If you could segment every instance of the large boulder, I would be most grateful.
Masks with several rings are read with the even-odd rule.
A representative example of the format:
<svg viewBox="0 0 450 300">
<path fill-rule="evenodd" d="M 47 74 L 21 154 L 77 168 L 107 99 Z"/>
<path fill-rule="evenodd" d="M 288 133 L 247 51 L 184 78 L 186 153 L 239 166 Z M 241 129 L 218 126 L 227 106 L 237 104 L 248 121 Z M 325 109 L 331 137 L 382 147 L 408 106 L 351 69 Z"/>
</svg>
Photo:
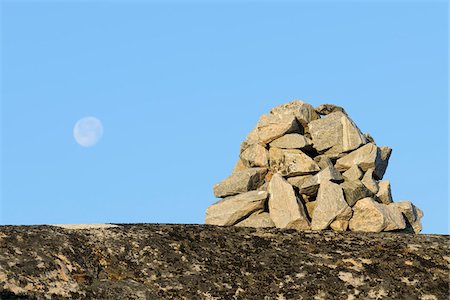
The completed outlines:
<svg viewBox="0 0 450 300">
<path fill-rule="evenodd" d="M 228 226 L 226 225 L 233 225 L 250 215 L 254 212 L 259 210 L 263 210 L 268 197 L 268 193 L 264 191 L 251 191 L 249 192 L 225 198 L 208 207 L 206 211 L 205 224 Z"/>
<path fill-rule="evenodd" d="M 257 211 L 253 213 L 248 217 L 240 222 L 236 224 L 236 226 L 245 227 L 264 228 L 268 228 L 275 227 L 275 226 L 274 222 L 270 219 L 269 213 L 264 211 Z"/>
<path fill-rule="evenodd" d="M 308 125 L 314 148 L 319 152 L 323 152 L 330 149 L 332 153 L 339 153 L 348 152 L 356 149 L 367 142 L 364 136 L 351 119 L 345 114 L 339 111 L 330 114 L 320 119 L 312 121 Z"/>
<path fill-rule="evenodd" d="M 422 229 L 421 219 L 423 216 L 423 212 L 409 201 L 398 201 L 400 202 L 391 203 L 390 202 L 389 207 L 394 207 L 401 211 L 406 218 L 407 222 L 407 228 L 410 232 L 412 230 L 414 233 L 419 234 Z"/>
<path fill-rule="evenodd" d="M 214 186 L 214 196 L 220 198 L 235 195 L 240 193 L 244 193 L 256 189 L 263 183 L 267 170 L 266 168 L 250 168 L 242 171 L 232 173 L 229 177 Z"/>
<path fill-rule="evenodd" d="M 299 100 L 294 100 L 292 101 L 275 107 L 271 110 L 271 114 L 278 115 L 291 115 L 295 116 L 299 123 L 303 125 L 307 124 L 314 120 L 319 119 L 319 115 L 316 112 L 313 106 L 309 104 Z"/>
<path fill-rule="evenodd" d="M 381 180 L 385 172 L 388 161 L 390 156 L 390 152 L 388 147 L 383 147 L 379 148 L 375 144 L 369 143 L 352 152 L 337 160 L 335 166 L 340 172 L 345 171 L 351 168 L 352 166 L 357 165 L 361 170 L 365 172 L 371 168 L 375 169 L 374 170 L 374 177 L 379 180 Z"/>
<path fill-rule="evenodd" d="M 354 181 L 362 179 L 362 178 L 364 174 L 361 170 L 357 165 L 354 165 L 351 167 L 346 171 L 342 174 L 343 178 L 348 181 Z"/>
<path fill-rule="evenodd" d="M 277 115 L 267 114 L 261 116 L 257 125 L 257 131 L 258 139 L 261 144 L 267 144 L 276 139 L 282 136 L 287 133 L 300 132 L 300 128 L 298 123 L 293 115 Z"/>
<path fill-rule="evenodd" d="M 252 145 L 251 145 L 245 150 L 241 153 L 240 157 L 241 159 L 247 167 L 268 167 L 268 163 L 269 155 L 268 151 L 266 148 L 259 144 L 254 144 Z"/>
<path fill-rule="evenodd" d="M 316 202 L 317 204 L 314 209 L 311 225 L 312 230 L 323 230 L 328 228 L 333 221 L 338 220 L 340 224 L 335 226 L 341 230 L 345 227 L 345 230 L 352 215 L 352 209 L 348 205 L 344 198 L 343 190 L 338 184 L 327 181 L 321 183 L 318 193 Z"/>
<path fill-rule="evenodd" d="M 345 182 L 341 184 L 341 186 L 344 192 L 345 198 L 349 206 L 353 207 L 359 199 L 360 200 L 364 198 L 371 197 L 374 195 L 360 180 L 355 180 L 353 181 L 345 181 Z"/>
<path fill-rule="evenodd" d="M 368 170 L 367 170 L 363 177 L 364 178 L 360 181 L 374 194 L 377 194 L 379 190 L 379 186 L 377 181 L 374 178 L 374 169 L 372 168 Z"/>
<path fill-rule="evenodd" d="M 370 198 L 365 198 L 358 201 L 353 208 L 353 216 L 350 220 L 349 227 L 351 231 L 377 232 L 398 230 L 405 229 L 406 225 L 403 215 L 400 209 L 394 206 L 381 204 Z"/>
<path fill-rule="evenodd" d="M 289 177 L 292 176 L 304 175 L 314 173 L 320 171 L 320 169 L 316 162 L 306 154 L 300 150 L 296 149 L 290 149 L 270 148 L 269 153 L 270 167 L 271 171 L 275 172 L 279 172 L 281 175 Z"/>
<path fill-rule="evenodd" d="M 311 140 L 300 134 L 293 133 L 291 134 L 287 134 L 279 138 L 278 138 L 270 143 L 270 147 L 273 147 L 285 149 L 306 149 L 310 148 L 312 143 Z"/>
<path fill-rule="evenodd" d="M 300 200 L 298 199 L 292 186 L 279 174 L 274 174 L 269 184 L 269 200 L 268 204 L 270 217 L 274 223 L 278 228 L 292 228 L 302 230 L 306 230 L 310 228 L 310 224 L 304 207 Z"/>
</svg>

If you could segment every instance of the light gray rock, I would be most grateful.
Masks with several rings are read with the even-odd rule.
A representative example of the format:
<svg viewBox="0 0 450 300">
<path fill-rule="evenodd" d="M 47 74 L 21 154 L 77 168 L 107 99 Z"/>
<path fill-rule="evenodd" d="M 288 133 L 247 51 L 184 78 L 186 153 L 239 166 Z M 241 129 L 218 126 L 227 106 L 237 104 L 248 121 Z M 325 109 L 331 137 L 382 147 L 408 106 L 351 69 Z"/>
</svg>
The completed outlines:
<svg viewBox="0 0 450 300">
<path fill-rule="evenodd" d="M 263 210 L 269 193 L 262 191 L 251 191 L 239 195 L 225 198 L 209 206 L 206 211 L 205 224 L 218 225 L 224 226 L 233 225 L 250 215 L 254 212 L 259 210 Z"/>
<path fill-rule="evenodd" d="M 268 164 L 269 154 L 267 149 L 259 144 L 255 144 L 251 145 L 245 150 L 241 153 L 240 157 L 241 159 L 247 167 L 268 167 Z"/>
<path fill-rule="evenodd" d="M 270 217 L 274 223 L 278 228 L 291 228 L 299 230 L 307 230 L 311 227 L 304 207 L 300 200 L 296 196 L 293 188 L 280 174 L 274 174 L 269 184 L 269 202 L 268 204 Z"/>
<path fill-rule="evenodd" d="M 345 111 L 342 107 L 334 105 L 335 104 L 323 104 L 315 108 L 316 113 L 317 113 L 320 115 L 326 115 L 330 114 L 334 112 L 341 112 L 345 114 L 347 113 Z"/>
<path fill-rule="evenodd" d="M 304 194 L 310 196 L 316 196 L 319 185 L 325 181 L 340 182 L 344 181 L 339 171 L 337 171 L 332 165 L 328 167 L 320 171 L 320 172 L 304 181 L 300 189 L 301 194 Z"/>
<path fill-rule="evenodd" d="M 287 134 L 278 138 L 270 143 L 270 147 L 275 147 L 285 149 L 306 149 L 310 148 L 312 143 L 311 140 L 300 134 L 293 133 L 291 134 Z"/>
<path fill-rule="evenodd" d="M 377 182 L 374 178 L 374 169 L 370 168 L 372 169 L 368 169 L 364 175 L 362 180 L 361 181 L 373 194 L 377 194 L 379 190 L 379 186 Z"/>
<path fill-rule="evenodd" d="M 344 192 L 345 198 L 349 206 L 354 206 L 357 201 L 368 197 L 372 197 L 375 195 L 359 180 L 356 180 L 352 181 L 346 181 L 340 185 L 342 187 Z"/>
<path fill-rule="evenodd" d="M 271 114 L 278 115 L 294 115 L 300 124 L 305 125 L 310 122 L 314 120 L 319 119 L 319 116 L 311 105 L 302 101 L 298 100 L 292 100 L 294 101 L 280 105 L 276 107 L 271 110 Z"/>
<path fill-rule="evenodd" d="M 412 231 L 417 234 L 419 234 L 422 229 L 421 219 L 423 216 L 423 212 L 409 201 L 398 201 L 400 202 L 391 203 L 387 206 L 392 207 L 394 207 L 401 211 L 406 218 L 407 220 L 407 227 L 409 227 L 410 231 Z"/>
<path fill-rule="evenodd" d="M 348 181 L 354 181 L 362 179 L 362 178 L 364 174 L 361 170 L 357 165 L 353 165 L 353 166 L 342 174 L 343 178 Z"/>
<path fill-rule="evenodd" d="M 281 175 L 289 177 L 292 176 L 304 175 L 314 173 L 320 171 L 319 166 L 310 157 L 300 150 L 294 149 L 282 149 L 273 147 L 269 149 L 269 160 L 270 170 L 274 173 L 279 172 Z"/>
<path fill-rule="evenodd" d="M 257 189 L 263 182 L 265 176 L 267 172 L 267 168 L 251 168 L 241 171 L 233 173 L 227 178 L 218 184 L 214 185 L 214 196 L 220 198 L 234 195 Z"/>
<path fill-rule="evenodd" d="M 266 114 L 261 116 L 257 125 L 257 134 L 259 142 L 264 145 L 269 143 L 274 140 L 288 133 L 300 132 L 300 128 L 295 116 L 291 115 L 280 115 Z"/>
<path fill-rule="evenodd" d="M 406 225 L 405 220 L 401 211 L 401 210 L 393 206 L 378 203 L 371 198 L 365 198 L 358 201 L 353 208 L 353 216 L 350 220 L 349 227 L 351 231 L 376 232 L 398 230 L 405 229 Z"/>
<path fill-rule="evenodd" d="M 341 222 L 349 221 L 352 215 L 352 209 L 348 205 L 344 198 L 343 190 L 338 184 L 326 181 L 320 185 L 316 202 L 317 202 L 313 215 L 311 225 L 312 230 L 323 230 L 328 228 L 333 221 L 338 220 Z M 336 228 L 341 227 L 345 227 L 341 224 L 339 227 L 337 223 Z"/>
<path fill-rule="evenodd" d="M 240 222 L 236 224 L 236 226 L 245 227 L 264 228 L 268 228 L 275 227 L 275 225 L 272 220 L 271 220 L 268 212 L 261 211 L 257 211 L 253 213 L 249 216 L 249 217 Z"/>
<path fill-rule="evenodd" d="M 379 200 L 383 203 L 388 205 L 389 204 L 393 202 L 392 198 L 390 181 L 386 180 L 384 181 L 382 181 L 378 183 L 379 188 L 378 192 L 376 195 Z"/>
<path fill-rule="evenodd" d="M 313 147 L 318 151 L 323 153 L 326 149 L 328 154 L 338 154 L 356 149 L 367 142 L 364 136 L 353 121 L 344 113 L 337 111 L 339 112 L 334 112 L 320 119 L 312 121 L 308 124 L 309 130 L 313 144 Z"/>
</svg>

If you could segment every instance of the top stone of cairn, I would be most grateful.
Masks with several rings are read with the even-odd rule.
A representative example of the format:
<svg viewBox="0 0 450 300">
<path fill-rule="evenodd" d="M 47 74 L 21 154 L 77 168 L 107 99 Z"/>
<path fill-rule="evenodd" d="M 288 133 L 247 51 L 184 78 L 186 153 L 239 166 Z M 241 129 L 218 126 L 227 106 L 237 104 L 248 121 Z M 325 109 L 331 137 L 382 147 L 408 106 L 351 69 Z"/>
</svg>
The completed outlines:
<svg viewBox="0 0 450 300">
<path fill-rule="evenodd" d="M 275 227 L 308 230 L 364 231 L 368 232 L 395 231 L 418 233 L 422 230 L 421 219 L 423 212 L 409 201 L 393 202 L 389 180 L 381 181 L 387 168 L 392 149 L 385 146 L 378 146 L 369 134 L 363 134 L 343 108 L 332 104 L 322 104 L 316 108 L 298 99 L 273 108 L 269 114 L 262 115 L 255 127 L 241 144 L 239 159 L 231 175 L 214 186 L 214 194 L 221 199 L 207 208 L 206 212 L 205 223 L 224 226 Z"/>
</svg>

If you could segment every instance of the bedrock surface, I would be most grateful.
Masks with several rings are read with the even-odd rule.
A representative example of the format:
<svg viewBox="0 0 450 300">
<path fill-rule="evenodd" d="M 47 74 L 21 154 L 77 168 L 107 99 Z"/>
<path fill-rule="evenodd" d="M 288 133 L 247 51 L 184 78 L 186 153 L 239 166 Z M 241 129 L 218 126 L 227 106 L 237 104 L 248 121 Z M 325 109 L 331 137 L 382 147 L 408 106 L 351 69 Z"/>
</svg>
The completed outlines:
<svg viewBox="0 0 450 300">
<path fill-rule="evenodd" d="M 0 226 L 0 299 L 245 299 L 448 299 L 449 285 L 449 235 L 416 235 L 397 233 L 368 233 L 323 231 L 319 232 L 299 232 L 292 230 L 262 229 L 200 225 L 119 224 L 111 227 L 100 228 L 85 226 L 76 226 L 71 229 L 53 226 Z"/>
</svg>

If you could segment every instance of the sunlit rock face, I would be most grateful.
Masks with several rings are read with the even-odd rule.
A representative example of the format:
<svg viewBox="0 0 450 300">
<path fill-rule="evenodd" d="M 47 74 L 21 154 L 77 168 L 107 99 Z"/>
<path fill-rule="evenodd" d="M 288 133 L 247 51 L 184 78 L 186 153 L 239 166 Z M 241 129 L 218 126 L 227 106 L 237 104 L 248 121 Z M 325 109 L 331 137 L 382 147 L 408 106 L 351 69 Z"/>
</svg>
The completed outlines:
<svg viewBox="0 0 450 300">
<path fill-rule="evenodd" d="M 390 180 L 382 180 L 393 149 L 386 146 L 378 146 L 369 133 L 363 134 L 359 128 L 342 107 L 331 104 L 323 104 L 315 108 L 309 104 L 298 100 L 294 100 L 271 109 L 269 114 L 262 115 L 255 127 L 241 144 L 239 158 L 231 176 L 214 186 L 214 194 L 221 199 L 207 209 L 205 224 L 228 226 L 229 225 L 263 227 L 292 228 L 299 230 L 321 230 L 377 232 L 386 231 L 398 231 L 418 234 L 422 229 L 421 220 L 423 212 L 409 201 L 403 201 L 396 205 L 392 198 Z M 254 190 L 267 191 L 268 195 L 256 211 L 241 217 L 238 222 L 231 222 L 227 219 L 229 215 L 242 215 L 241 207 L 233 204 L 235 200 L 230 195 L 244 195 Z M 245 219 L 251 217 L 264 216 L 265 222 L 256 222 Z M 210 217 L 214 209 L 214 218 Z"/>
<path fill-rule="evenodd" d="M 336 299 L 448 299 L 449 236 L 429 235 L 418 235 L 390 232 L 379 233 L 320 231 L 300 231 L 293 229 L 255 228 L 235 226 L 189 225 L 163 225 L 151 224 L 123 225 L 119 224 L 115 226 L 91 226 L 83 225 L 59 227 L 53 226 L 0 226 L 0 299 L 102 299 Z M 270 224 L 267 213 L 254 212 L 246 219 L 247 225 Z M 402 202 L 401 206 L 413 223 L 414 217 L 410 203 Z M 341 213 L 338 223 L 346 223 L 345 219 Z M 379 210 L 379 203 L 375 203 L 373 209 Z"/>
</svg>

